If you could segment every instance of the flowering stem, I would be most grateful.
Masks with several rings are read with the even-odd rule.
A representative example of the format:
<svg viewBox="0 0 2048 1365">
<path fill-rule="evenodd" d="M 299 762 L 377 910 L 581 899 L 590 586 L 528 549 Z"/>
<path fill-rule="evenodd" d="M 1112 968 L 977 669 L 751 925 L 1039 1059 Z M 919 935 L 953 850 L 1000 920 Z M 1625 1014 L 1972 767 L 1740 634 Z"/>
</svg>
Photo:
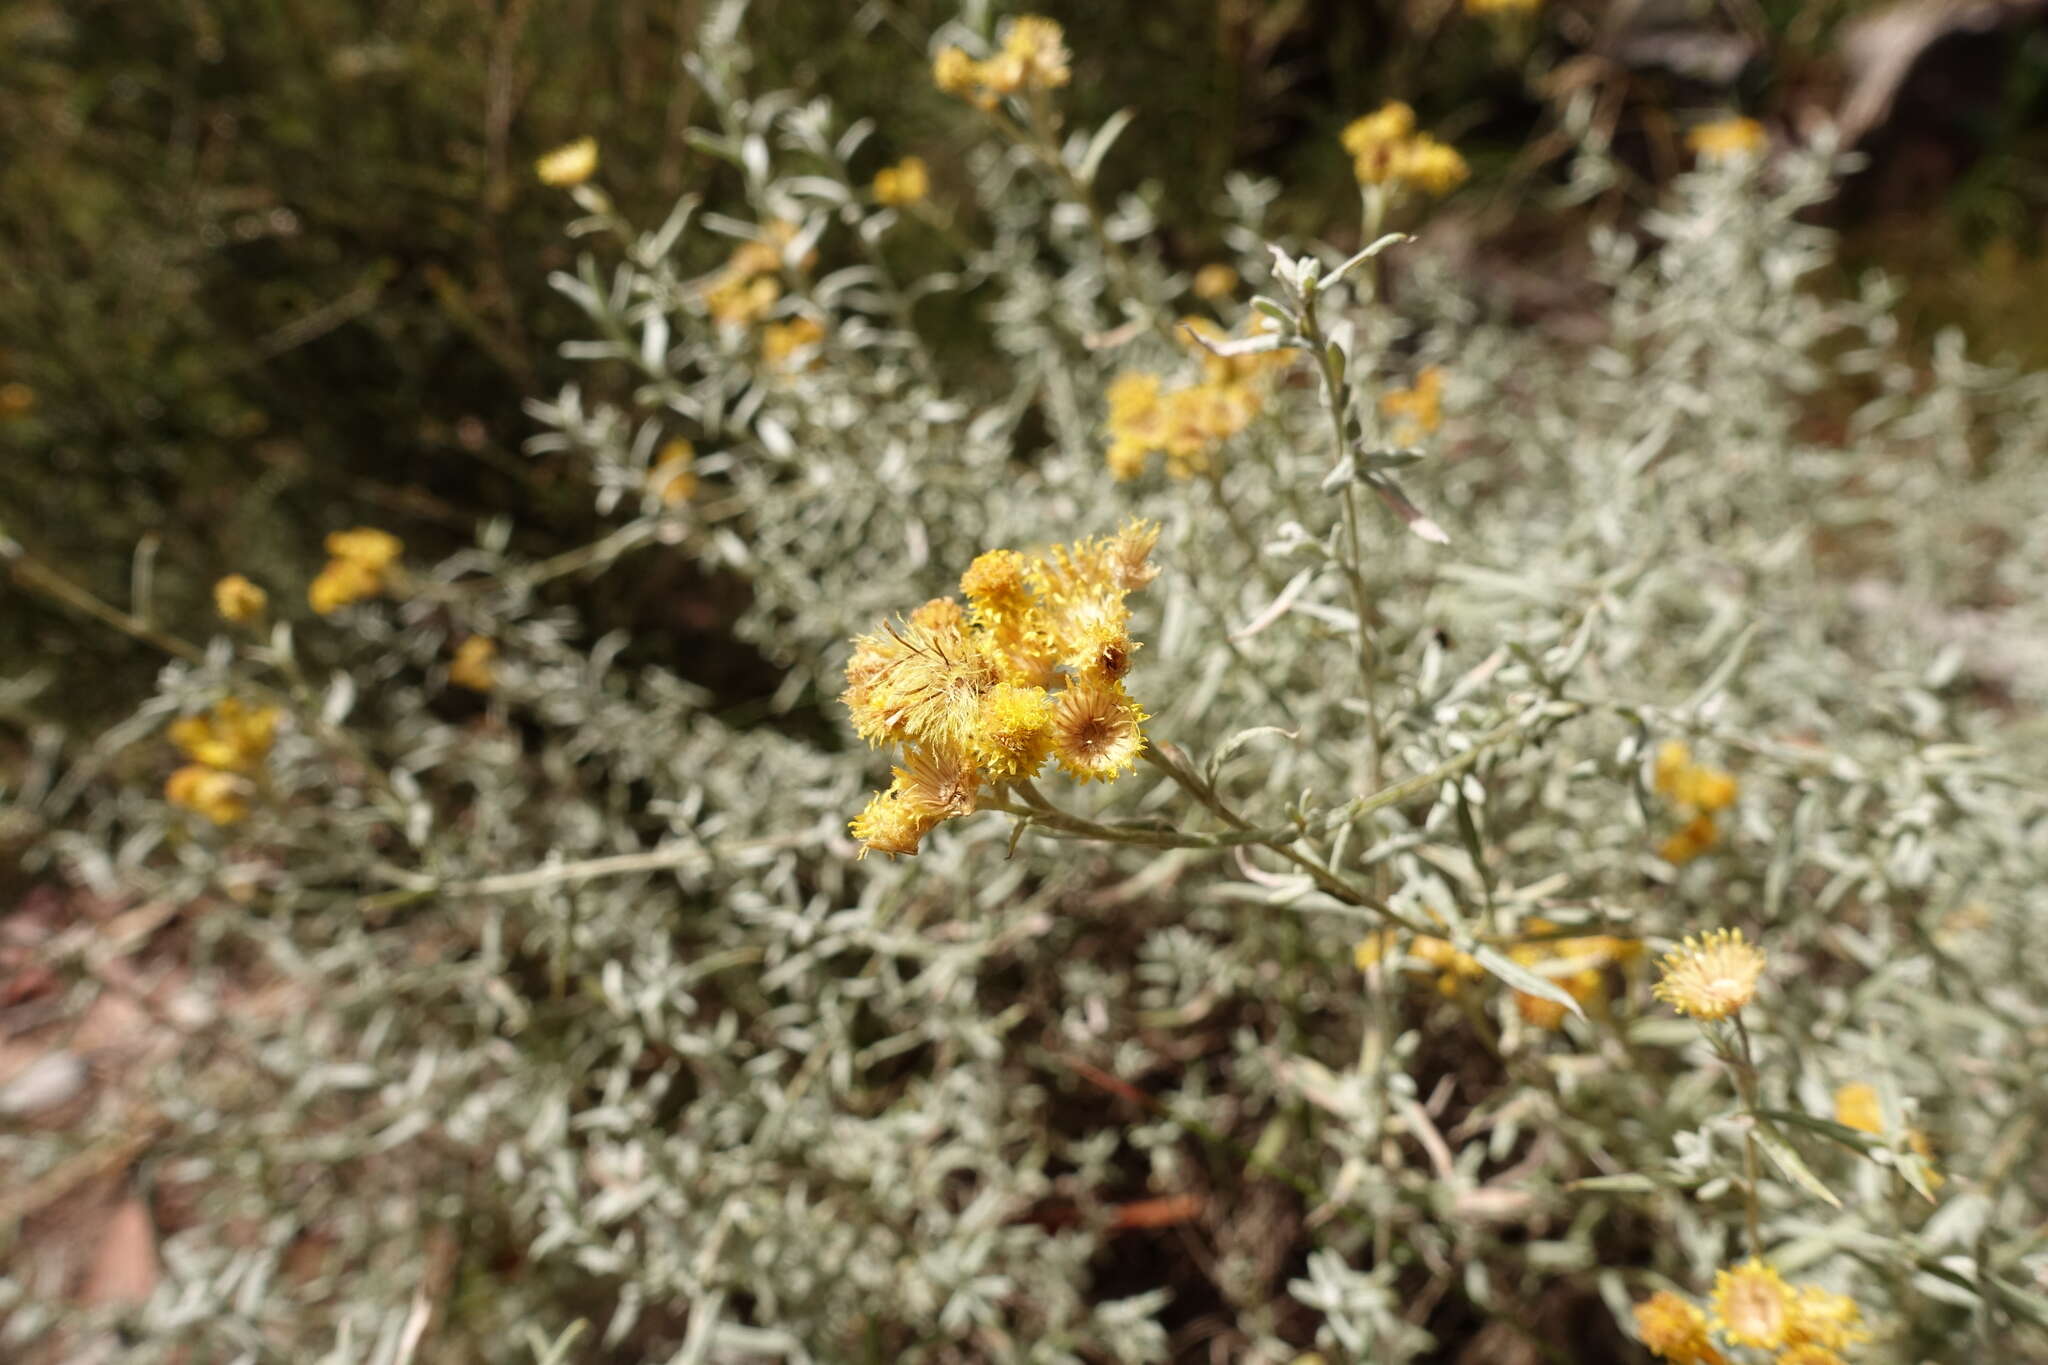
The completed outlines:
<svg viewBox="0 0 2048 1365">
<path fill-rule="evenodd" d="M 1756 1092 L 1757 1075 L 1751 1042 L 1742 1018 L 1737 1014 L 1733 1018 L 1740 1054 L 1734 1070 L 1739 1097 L 1749 1123 L 1744 1132 L 1745 1196 L 1745 1214 L 1747 1238 L 1752 1256 L 1761 1258 L 1763 1252 L 1760 1225 L 1760 1179 L 1756 1125 L 1762 1121 L 1757 1113 Z"/>
<path fill-rule="evenodd" d="M 1367 769 L 1373 790 L 1384 784 L 1384 735 L 1377 697 L 1378 661 L 1376 639 L 1371 627 L 1371 593 L 1364 579 L 1360 519 L 1353 487 L 1347 482 L 1339 491 L 1345 546 L 1340 565 L 1349 586 L 1358 635 L 1358 663 L 1367 711 Z M 1316 360 L 1326 409 L 1331 421 L 1335 461 L 1340 465 L 1351 456 L 1347 427 L 1347 395 L 1340 360 L 1317 316 L 1317 290 L 1313 284 L 1302 291 L 1299 318 L 1300 330 Z"/>
</svg>

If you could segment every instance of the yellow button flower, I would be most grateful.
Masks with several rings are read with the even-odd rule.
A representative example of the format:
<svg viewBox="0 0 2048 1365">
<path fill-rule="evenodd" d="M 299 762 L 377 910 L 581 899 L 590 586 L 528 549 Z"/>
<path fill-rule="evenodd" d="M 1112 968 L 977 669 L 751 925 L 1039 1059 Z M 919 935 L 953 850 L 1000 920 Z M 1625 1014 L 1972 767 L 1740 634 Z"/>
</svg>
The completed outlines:
<svg viewBox="0 0 2048 1365">
<path fill-rule="evenodd" d="M 233 624 L 246 624 L 259 620 L 267 609 L 268 597 L 264 590 L 245 576 L 237 573 L 224 576 L 214 585 L 213 594 L 217 612 L 225 620 Z"/>
<path fill-rule="evenodd" d="M 584 136 L 544 154 L 534 162 L 536 175 L 543 184 L 554 187 L 570 187 L 584 183 L 596 172 L 599 162 L 599 145 L 594 137 Z"/>
<path fill-rule="evenodd" d="M 878 203 L 901 207 L 921 202 L 928 196 L 930 188 L 929 168 L 921 157 L 909 156 L 892 166 L 886 167 L 877 172 L 872 184 L 872 192 Z"/>
<path fill-rule="evenodd" d="M 1662 976 L 1653 993 L 1682 1014 L 1704 1021 L 1720 1020 L 1739 1012 L 1754 996 L 1767 960 L 1762 950 L 1747 943 L 1741 931 L 1723 929 L 1685 940 L 1680 948 L 1666 955 L 1662 962 Z"/>
</svg>

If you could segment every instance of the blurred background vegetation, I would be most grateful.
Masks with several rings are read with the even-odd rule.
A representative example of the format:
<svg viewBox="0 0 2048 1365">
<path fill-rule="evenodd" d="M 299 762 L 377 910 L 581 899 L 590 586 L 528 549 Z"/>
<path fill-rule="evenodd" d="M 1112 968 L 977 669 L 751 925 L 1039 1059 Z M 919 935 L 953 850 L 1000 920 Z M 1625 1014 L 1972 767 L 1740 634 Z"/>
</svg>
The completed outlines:
<svg viewBox="0 0 2048 1365">
<path fill-rule="evenodd" d="M 521 451 L 524 398 L 552 390 L 569 372 L 553 349 L 578 323 L 545 277 L 572 260 L 563 198 L 534 182 L 532 157 L 584 132 L 602 139 L 604 184 L 634 218 L 655 221 L 680 192 L 734 199 L 731 170 L 689 148 L 683 130 L 710 117 L 679 64 L 705 0 L 16 0 L 0 12 L 0 529 L 120 603 L 146 579 L 148 609 L 168 623 L 204 621 L 208 583 L 239 568 L 295 594 L 318 566 L 321 533 L 364 521 L 391 527 L 428 555 L 468 540 L 479 517 L 509 513 L 528 549 L 545 554 L 595 535 L 586 489 Z M 2048 4 L 1752 0 L 1550 4 L 1535 15 L 1476 20 L 1454 0 L 1158 0 L 1134 7 L 1049 3 L 1079 57 L 1070 115 L 1085 126 L 1141 95 L 1145 113 L 1112 158 L 1111 190 L 1154 183 L 1173 258 L 1193 266 L 1213 247 L 1200 228 L 1231 168 L 1274 175 L 1287 187 L 1275 220 L 1288 231 L 1323 232 L 1351 217 L 1350 170 L 1332 142 L 1343 121 L 1389 97 L 1407 98 L 1472 160 L 1477 176 L 1434 229 L 1507 306 L 1535 322 L 1569 320 L 1571 241 L 1584 222 L 1548 206 L 1566 151 L 1560 111 L 1583 96 L 1641 178 L 1595 210 L 1622 223 L 1681 162 L 1685 127 L 1730 109 L 1763 118 L 1782 137 L 1838 122 L 1873 160 L 1834 206 L 1852 268 L 1884 264 L 1905 278 L 1917 340 L 1954 321 L 1968 325 L 1982 353 L 2048 363 L 2039 226 L 2048 197 Z M 756 0 L 749 25 L 764 66 L 752 84 L 826 94 L 889 130 L 865 156 L 925 155 L 940 181 L 973 134 L 923 75 L 930 30 L 957 13 L 951 0 Z M 18 591 L 0 609 L 0 649 L 73 681 L 37 702 L 54 719 L 90 723 L 120 710 L 155 659 Z M 665 661 L 739 702 L 774 685 L 721 641 L 716 586 L 658 572 L 634 576 L 639 600 L 597 605 L 672 652 Z M 971 365 L 979 333 L 965 313 L 938 348 Z"/>
</svg>

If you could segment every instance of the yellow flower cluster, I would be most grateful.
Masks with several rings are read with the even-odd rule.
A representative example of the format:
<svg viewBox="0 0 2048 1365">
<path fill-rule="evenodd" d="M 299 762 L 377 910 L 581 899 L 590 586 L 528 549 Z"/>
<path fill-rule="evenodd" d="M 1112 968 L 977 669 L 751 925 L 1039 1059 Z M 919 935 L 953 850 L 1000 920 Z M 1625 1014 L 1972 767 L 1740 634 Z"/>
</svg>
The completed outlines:
<svg viewBox="0 0 2048 1365">
<path fill-rule="evenodd" d="M 316 614 L 326 615 L 356 601 L 382 594 L 387 589 L 391 570 L 403 551 L 402 542 L 382 530 L 366 527 L 331 533 L 324 542 L 330 560 L 308 588 L 309 605 Z"/>
<path fill-rule="evenodd" d="M 1550 978 L 1583 1007 L 1604 997 L 1607 967 L 1628 964 L 1641 956 L 1643 950 L 1640 941 L 1605 935 L 1539 938 L 1515 945 L 1508 955 L 1517 963 Z M 1569 1011 L 1561 1002 L 1517 990 L 1514 1002 L 1523 1019 L 1537 1027 L 1553 1031 L 1560 1028 Z M 1548 935 L 1558 927 L 1540 918 L 1526 921 L 1524 927 L 1531 934 Z"/>
<path fill-rule="evenodd" d="M 1441 424 L 1441 395 L 1443 372 L 1439 366 L 1429 366 L 1420 371 L 1412 388 L 1392 390 L 1381 397 L 1380 406 L 1382 413 L 1397 422 L 1393 435 L 1394 443 L 1401 445 L 1415 444 L 1424 434 L 1436 432 Z"/>
<path fill-rule="evenodd" d="M 12 419 L 26 416 L 34 410 L 37 400 L 36 392 L 29 385 L 16 381 L 0 384 L 0 419 Z"/>
<path fill-rule="evenodd" d="M 1844 1365 L 1844 1353 L 1871 1339 L 1862 1327 L 1860 1310 L 1850 1298 L 1813 1284 L 1788 1285 L 1774 1268 L 1753 1257 L 1734 1268 L 1717 1271 L 1711 1325 L 1705 1311 L 1679 1295 L 1662 1290 L 1634 1307 L 1638 1333 L 1647 1350 L 1674 1365 L 1722 1365 L 1725 1359 L 1712 1339 L 1717 1332 L 1725 1345 L 1778 1353 L 1773 1365 Z"/>
<path fill-rule="evenodd" d="M 595 173 L 599 163 L 599 145 L 594 137 L 585 136 L 548 152 L 535 161 L 535 171 L 538 179 L 546 186 L 567 188 L 584 183 Z"/>
<path fill-rule="evenodd" d="M 1709 1023 L 1734 1015 L 1753 998 L 1768 959 L 1761 949 L 1748 943 L 1740 930 L 1722 929 L 1684 940 L 1680 948 L 1666 955 L 1661 963 L 1661 977 L 1653 993 L 1680 1013 Z"/>
<path fill-rule="evenodd" d="M 1024 15 L 1011 21 L 999 51 L 988 59 L 977 62 L 956 46 L 942 49 L 934 60 L 934 82 L 942 92 L 965 98 L 985 109 L 993 109 L 1002 97 L 1029 91 L 1048 91 L 1066 86 L 1071 80 L 1070 57 L 1060 25 L 1047 17 Z"/>
<path fill-rule="evenodd" d="M 647 475 L 647 487 L 665 506 L 676 507 L 694 498 L 699 486 L 699 477 L 693 470 L 696 454 L 694 445 L 686 438 L 673 438 L 662 446 Z"/>
<path fill-rule="evenodd" d="M 849 828 L 867 851 L 909 855 L 941 820 L 973 813 L 982 785 L 1028 780 L 1051 760 L 1079 781 L 1110 780 L 1131 768 L 1144 749 L 1143 712 L 1122 685 L 1138 643 L 1130 637 L 1127 596 L 1157 576 L 1148 558 L 1160 532 L 1157 524 L 1134 522 L 1113 536 L 1054 547 L 1042 557 L 997 549 L 978 556 L 960 580 L 967 607 L 950 597 L 930 600 L 902 621 L 855 640 L 842 699 L 860 736 L 876 746 L 900 744 L 903 759 L 890 789 L 875 794 Z"/>
<path fill-rule="evenodd" d="M 1746 117 L 1732 117 L 1694 127 L 1686 136 L 1687 146 L 1700 160 L 1721 163 L 1752 159 L 1768 147 L 1768 136 L 1762 124 Z"/>
<path fill-rule="evenodd" d="M 1681 865 L 1708 851 L 1719 839 L 1715 814 L 1731 805 L 1739 792 L 1736 780 L 1730 773 L 1695 763 L 1686 743 L 1673 739 L 1660 746 L 1653 765 L 1653 786 L 1687 817 L 1684 824 L 1660 844 L 1659 853 L 1666 861 Z"/>
<path fill-rule="evenodd" d="M 1105 431 L 1110 441 L 1106 461 L 1114 477 L 1122 481 L 1142 474 L 1152 453 L 1163 452 L 1170 475 L 1182 479 L 1207 471 L 1213 449 L 1245 428 L 1264 409 L 1264 376 L 1291 363 L 1294 353 L 1285 349 L 1229 358 L 1200 349 L 1202 376 L 1198 382 L 1167 391 L 1161 375 L 1129 370 L 1118 375 L 1105 394 L 1109 410 Z M 1229 336 L 1209 319 L 1183 318 L 1181 327 L 1217 343 Z"/>
<path fill-rule="evenodd" d="M 1516 962 L 1552 979 L 1583 1006 L 1604 995 L 1606 968 L 1634 961 L 1642 953 L 1640 942 L 1605 935 L 1537 938 L 1515 945 L 1508 954 Z M 1436 973 L 1436 989 L 1446 997 L 1455 998 L 1467 983 L 1487 975 L 1477 959 L 1441 936 L 1419 935 L 1410 940 L 1405 953 L 1413 970 Z M 1550 1031 L 1559 1028 L 1569 1011 L 1561 1002 L 1517 990 L 1514 994 L 1517 1011 L 1531 1024 Z M 1356 944 L 1353 963 L 1364 972 L 1391 952 L 1399 931 L 1384 928 Z M 1530 935 L 1545 936 L 1555 933 L 1558 925 L 1535 917 L 1523 925 Z M 1432 912 L 1431 917 L 1441 924 L 1441 917 Z"/>
<path fill-rule="evenodd" d="M 251 707 L 233 697 L 219 701 L 210 715 L 184 716 L 167 727 L 167 738 L 190 761 L 173 772 L 165 784 L 165 797 L 173 804 L 193 811 L 220 825 L 235 823 L 248 815 L 247 794 L 251 786 L 246 779 L 265 759 L 273 742 L 280 713 L 275 707 Z"/>
<path fill-rule="evenodd" d="M 1834 1118 L 1838 1124 L 1877 1136 L 1884 1136 L 1886 1131 L 1879 1094 L 1875 1087 L 1867 1083 L 1856 1082 L 1842 1085 L 1834 1094 Z M 1916 1128 L 1906 1130 L 1907 1147 L 1924 1163 L 1929 1188 L 1938 1188 L 1946 1179 L 1933 1166 L 1933 1146 L 1926 1133 Z"/>
<path fill-rule="evenodd" d="M 224 576 L 214 585 L 213 594 L 217 612 L 225 620 L 233 624 L 247 624 L 259 620 L 267 609 L 268 600 L 267 592 L 241 573 Z"/>
<path fill-rule="evenodd" d="M 1469 167 L 1456 149 L 1426 133 L 1416 131 L 1413 109 L 1404 102 L 1391 101 L 1373 113 L 1354 120 L 1341 134 L 1342 144 L 1352 157 L 1355 176 L 1361 185 L 1388 186 L 1399 189 L 1412 188 L 1438 197 L 1461 185 L 1469 176 Z"/>
<path fill-rule="evenodd" d="M 1531 14 L 1541 7 L 1542 0 L 1463 0 L 1466 12 L 1478 15 L 1511 14 Z"/>
<path fill-rule="evenodd" d="M 893 166 L 885 167 L 876 174 L 872 183 L 872 193 L 878 203 L 889 206 L 905 206 L 921 202 L 928 196 L 930 187 L 928 167 L 922 157 L 908 156 Z"/>
<path fill-rule="evenodd" d="M 763 362 L 772 369 L 807 368 L 817 360 L 814 349 L 825 336 L 824 326 L 811 316 L 799 315 L 786 321 L 767 324 L 761 329 L 760 352 Z M 795 367 L 791 362 L 800 354 L 805 354 L 805 366 Z"/>
<path fill-rule="evenodd" d="M 452 684 L 481 693 L 492 691 L 496 681 L 493 664 L 497 654 L 497 647 L 494 641 L 487 637 L 472 635 L 464 639 L 458 646 L 449 667 L 448 678 Z"/>
<path fill-rule="evenodd" d="M 703 299 L 710 314 L 717 322 L 742 327 L 762 319 L 782 296 L 781 274 L 784 249 L 800 230 L 787 220 L 775 219 L 764 226 L 762 238 L 741 243 L 703 289 Z M 806 269 L 815 260 L 815 253 L 810 253 L 802 263 Z"/>
</svg>

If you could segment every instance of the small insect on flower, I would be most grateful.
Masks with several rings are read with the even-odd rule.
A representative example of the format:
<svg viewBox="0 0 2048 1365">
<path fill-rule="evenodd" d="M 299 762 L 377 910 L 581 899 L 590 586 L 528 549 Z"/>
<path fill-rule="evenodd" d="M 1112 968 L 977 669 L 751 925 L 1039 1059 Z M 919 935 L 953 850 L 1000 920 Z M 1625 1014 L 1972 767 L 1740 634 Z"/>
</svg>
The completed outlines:
<svg viewBox="0 0 2048 1365">
<path fill-rule="evenodd" d="M 1638 1334 L 1645 1348 L 1661 1358 L 1677 1365 L 1721 1365 L 1723 1358 L 1711 1343 L 1706 1316 L 1701 1309 L 1682 1297 L 1669 1291 L 1659 1291 L 1636 1305 L 1633 1310 Z"/>
<path fill-rule="evenodd" d="M 217 613 L 225 620 L 233 624 L 247 624 L 260 620 L 267 608 L 268 598 L 266 591 L 242 574 L 230 574 L 218 580 L 214 586 L 213 593 Z"/>
<path fill-rule="evenodd" d="M 1720 1020 L 1736 1013 L 1753 998 L 1767 961 L 1764 952 L 1746 942 L 1740 930 L 1714 930 L 1698 938 L 1686 938 L 1680 948 L 1666 955 L 1661 964 L 1662 975 L 1653 993 L 1680 1013 L 1704 1021 Z"/>
<path fill-rule="evenodd" d="M 535 161 L 535 173 L 543 184 L 553 187 L 567 188 L 584 183 L 596 172 L 599 162 L 599 145 L 594 137 L 585 136 L 552 150 Z"/>
</svg>

